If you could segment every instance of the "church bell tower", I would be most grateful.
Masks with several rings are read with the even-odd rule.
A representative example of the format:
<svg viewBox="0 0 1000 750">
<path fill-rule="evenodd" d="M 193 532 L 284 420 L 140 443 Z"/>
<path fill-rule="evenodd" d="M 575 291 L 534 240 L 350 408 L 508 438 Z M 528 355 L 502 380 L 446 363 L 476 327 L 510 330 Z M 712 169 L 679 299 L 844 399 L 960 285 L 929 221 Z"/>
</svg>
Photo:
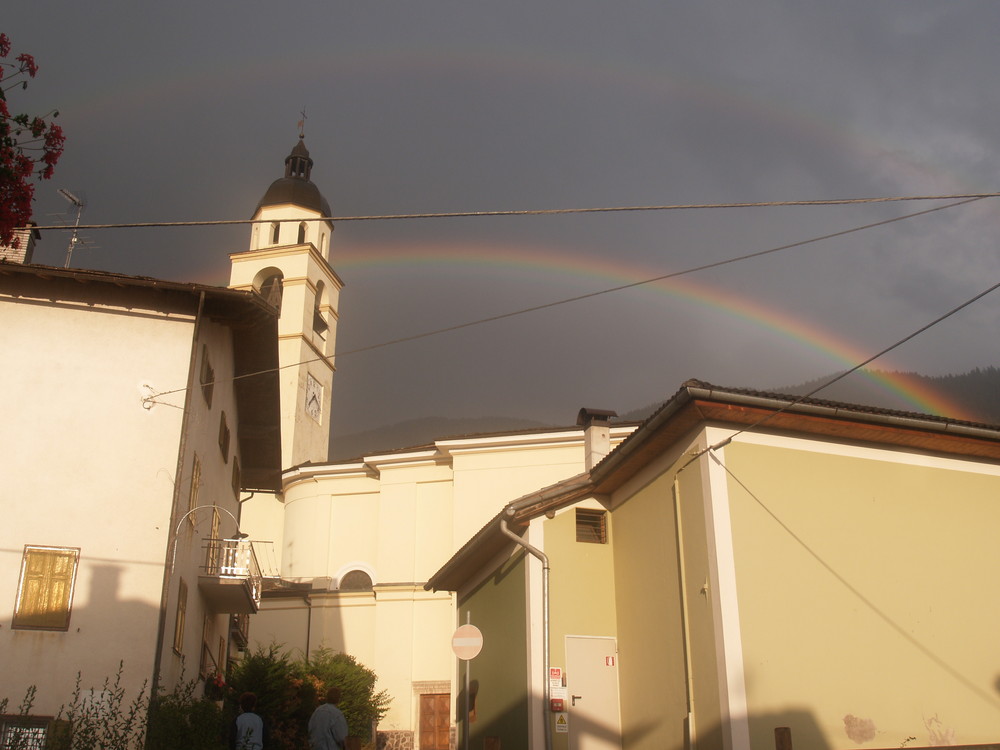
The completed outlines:
<svg viewBox="0 0 1000 750">
<path fill-rule="evenodd" d="M 279 310 L 278 341 L 283 469 L 307 462 L 322 463 L 328 459 L 331 402 L 339 296 L 343 283 L 328 262 L 333 228 L 329 205 L 310 178 L 313 162 L 301 136 L 285 160 L 284 176 L 272 183 L 254 211 L 249 250 L 230 255 L 232 266 L 230 288 L 257 291 Z"/>
</svg>

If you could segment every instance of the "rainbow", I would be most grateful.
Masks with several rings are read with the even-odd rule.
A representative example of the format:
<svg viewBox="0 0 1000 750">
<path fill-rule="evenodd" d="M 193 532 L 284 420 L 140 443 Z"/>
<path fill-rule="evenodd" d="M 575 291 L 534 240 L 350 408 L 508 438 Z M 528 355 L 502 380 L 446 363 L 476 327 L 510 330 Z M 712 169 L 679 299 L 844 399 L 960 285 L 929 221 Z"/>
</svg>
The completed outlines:
<svg viewBox="0 0 1000 750">
<path fill-rule="evenodd" d="M 477 244 L 407 244 L 356 246 L 346 253 L 336 253 L 333 262 L 339 272 L 386 267 L 397 269 L 408 266 L 469 267 L 481 271 L 484 267 L 531 275 L 536 281 L 540 273 L 567 278 L 598 281 L 601 289 L 624 287 L 635 289 L 638 284 L 664 275 L 662 270 L 575 254 L 563 249 L 541 246 L 505 246 Z M 838 369 L 846 370 L 869 358 L 873 353 L 795 314 L 684 276 L 640 285 L 638 289 L 647 290 L 654 300 L 659 296 L 690 302 L 744 321 L 833 361 Z M 858 372 L 885 392 L 903 400 L 916 411 L 968 421 L 979 420 L 952 400 L 916 379 L 902 373 L 866 370 Z"/>
<path fill-rule="evenodd" d="M 612 58 L 597 58 L 560 52 L 560 56 L 531 47 L 464 46 L 459 42 L 444 46 L 419 46 L 384 48 L 345 43 L 332 52 L 325 44 L 290 50 L 278 45 L 268 55 L 255 48 L 245 59 L 207 69 L 200 62 L 180 60 L 157 74 L 139 68 L 122 70 L 116 86 L 67 92 L 60 106 L 64 118 L 105 120 L 125 118 L 136 111 L 176 106 L 201 92 L 227 91 L 227 99 L 257 101 L 250 92 L 286 89 L 289 80 L 302 80 L 304 70 L 323 80 L 325 90 L 338 81 L 366 77 L 397 81 L 417 77 L 436 80 L 529 81 L 531 86 L 576 87 L 596 97 L 603 90 L 648 100 L 668 100 L 679 106 L 695 108 L 729 119 L 743 119 L 759 127 L 782 132 L 795 139 L 838 152 L 871 170 L 874 165 L 897 181 L 914 186 L 933 183 L 939 191 L 960 192 L 981 189 L 960 176 L 949 175 L 944 165 L 929 165 L 907 157 L 898 144 L 858 132 L 843 122 L 830 121 L 829 113 L 810 111 L 788 100 L 768 98 L 732 83 L 707 76 L 698 76 L 680 68 L 643 66 Z M 307 138 L 315 155 L 347 146 L 335 140 L 335 123 L 308 122 Z M 288 141 L 294 136 L 298 112 L 288 113 Z"/>
<path fill-rule="evenodd" d="M 228 91 L 237 100 L 245 90 L 279 89 L 309 70 L 327 81 L 364 76 L 398 80 L 416 75 L 493 81 L 531 81 L 533 86 L 577 86 L 593 93 L 607 90 L 652 100 L 666 100 L 773 129 L 878 168 L 887 176 L 918 191 L 929 183 L 945 193 L 979 190 L 961 175 L 948 174 L 942 167 L 907 158 L 898 144 L 866 134 L 785 100 L 767 99 L 717 79 L 697 77 L 678 69 L 631 65 L 619 60 L 560 55 L 531 48 L 516 49 L 461 46 L 382 49 L 347 43 L 332 54 L 328 47 L 275 48 L 271 55 L 255 52 L 237 64 L 210 69 L 182 60 L 152 80 L 146 71 L 129 72 L 113 89 L 81 92 L 60 107 L 66 118 L 121 118 L 140 108 L 171 106 L 192 96 L 191 91 Z M 601 279 L 603 288 L 640 281 L 662 274 L 652 269 L 604 262 L 548 247 L 492 247 L 488 252 L 472 253 L 468 247 L 406 245 L 357 248 L 333 260 L 338 270 L 383 265 L 444 263 L 505 266 Z M 833 359 L 844 370 L 871 356 L 855 344 L 787 312 L 684 277 L 649 285 L 652 292 L 686 299 L 743 319 Z M 957 404 L 918 381 L 901 374 L 865 371 L 864 376 L 920 411 L 963 419 L 975 419 Z M 335 128 L 310 121 L 307 135 L 313 154 L 345 147 L 333 137 L 320 135 Z M 289 143 L 297 114 L 288 115 Z M 454 211 L 498 207 L 454 206 Z"/>
</svg>

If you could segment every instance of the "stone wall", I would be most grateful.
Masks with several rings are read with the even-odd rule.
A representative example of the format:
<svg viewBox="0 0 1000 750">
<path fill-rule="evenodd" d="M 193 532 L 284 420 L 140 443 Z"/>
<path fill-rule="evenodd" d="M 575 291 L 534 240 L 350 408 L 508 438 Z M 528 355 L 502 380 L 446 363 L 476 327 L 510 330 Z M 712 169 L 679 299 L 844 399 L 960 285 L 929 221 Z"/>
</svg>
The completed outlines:
<svg viewBox="0 0 1000 750">
<path fill-rule="evenodd" d="M 414 746 L 414 733 L 411 731 L 377 731 L 377 750 L 413 750 Z"/>
</svg>

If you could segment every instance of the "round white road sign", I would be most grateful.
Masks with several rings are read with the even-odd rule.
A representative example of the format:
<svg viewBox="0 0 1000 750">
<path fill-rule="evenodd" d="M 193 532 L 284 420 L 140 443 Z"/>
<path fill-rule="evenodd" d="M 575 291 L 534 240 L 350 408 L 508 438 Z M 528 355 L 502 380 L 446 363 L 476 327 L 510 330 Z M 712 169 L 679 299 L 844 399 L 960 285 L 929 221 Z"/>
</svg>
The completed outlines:
<svg viewBox="0 0 1000 750">
<path fill-rule="evenodd" d="M 467 661 L 475 658 L 481 651 L 483 644 L 483 636 L 480 630 L 475 626 L 468 623 L 457 628 L 453 635 L 452 642 L 452 649 L 457 658 Z"/>
</svg>

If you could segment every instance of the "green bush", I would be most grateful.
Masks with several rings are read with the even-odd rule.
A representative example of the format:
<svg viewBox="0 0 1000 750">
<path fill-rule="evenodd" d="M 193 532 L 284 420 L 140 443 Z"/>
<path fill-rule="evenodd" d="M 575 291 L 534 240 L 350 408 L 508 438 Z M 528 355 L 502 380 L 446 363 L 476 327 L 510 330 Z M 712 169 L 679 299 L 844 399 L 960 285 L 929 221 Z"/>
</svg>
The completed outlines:
<svg viewBox="0 0 1000 750">
<path fill-rule="evenodd" d="M 227 746 L 227 728 L 222 711 L 216 703 L 202 699 L 203 682 L 197 678 L 182 683 L 171 693 L 156 696 L 152 699 L 149 714 L 147 750 L 175 750 L 180 747 L 189 750 L 224 750 Z"/>
<path fill-rule="evenodd" d="M 126 699 L 125 691 L 121 684 L 124 665 L 122 661 L 114 678 L 105 678 L 99 698 L 92 687 L 88 691 L 81 690 L 81 676 L 78 672 L 70 704 L 60 709 L 55 730 L 54 745 L 67 750 L 102 748 L 109 750 L 129 750 L 142 747 L 146 732 L 146 716 L 148 707 L 147 684 L 143 684 L 138 693 L 129 703 Z"/>
<path fill-rule="evenodd" d="M 149 697 L 146 684 L 130 702 L 122 685 L 123 664 L 114 677 L 105 679 L 101 691 L 83 690 L 79 673 L 70 702 L 62 707 L 52 725 L 47 747 L 52 750 L 226 750 L 229 726 L 238 712 L 239 696 L 246 691 L 257 695 L 257 711 L 264 721 L 269 750 L 300 750 L 309 746 L 307 725 L 312 712 L 324 700 L 327 687 L 338 686 L 342 692 L 341 704 L 351 735 L 370 743 L 372 726 L 383 718 L 391 700 L 385 691 L 375 692 L 377 675 L 350 655 L 319 649 L 309 662 L 294 659 L 274 645 L 267 649 L 259 649 L 231 667 L 223 708 L 204 698 L 204 682 L 200 679 L 183 681 L 171 692 Z M 19 707 L 18 715 L 30 719 L 37 688 L 31 685 Z M 11 750 L 29 746 L 30 736 L 17 734 L 12 739 Z M 6 713 L 8 701 L 0 698 L 0 714 Z"/>
<path fill-rule="evenodd" d="M 141 750 L 146 736 L 146 712 L 149 705 L 145 683 L 135 698 L 128 702 L 121 681 L 124 665 L 120 663 L 116 675 L 105 679 L 100 694 L 91 687 L 88 691 L 81 688 L 81 674 L 78 672 L 70 703 L 61 707 L 55 719 L 49 726 L 50 733 L 46 745 L 50 750 L 90 750 L 95 747 L 104 750 Z M 27 689 L 16 716 L 25 719 L 25 726 L 30 726 L 37 687 L 31 684 Z M 7 749 L 16 750 L 36 746 L 26 733 L 17 732 L 8 740 Z M 5 697 L 0 702 L 0 714 L 6 714 L 8 701 Z"/>
<path fill-rule="evenodd" d="M 288 654 L 280 651 L 279 647 L 272 645 L 267 649 L 259 648 L 230 667 L 226 701 L 226 718 L 230 721 L 237 715 L 239 698 L 244 692 L 253 692 L 257 697 L 256 711 L 264 721 L 269 747 L 276 750 L 308 747 L 307 723 L 312 711 L 317 704 L 317 689 L 312 680 L 303 680 L 301 672 Z"/>
<path fill-rule="evenodd" d="M 300 750 L 308 745 L 308 721 L 315 708 L 324 700 L 327 687 L 338 686 L 342 692 L 340 707 L 345 715 L 351 735 L 359 737 L 364 743 L 371 740 L 371 727 L 386 714 L 391 699 L 385 691 L 375 692 L 376 674 L 349 655 L 321 649 L 314 652 L 309 662 L 294 658 L 275 644 L 249 654 L 231 667 L 228 682 L 226 715 L 230 721 L 238 711 L 239 696 L 245 692 L 253 692 L 257 697 L 257 712 L 264 720 L 269 742 L 269 750 Z"/>
<path fill-rule="evenodd" d="M 391 700 L 386 691 L 375 692 L 377 675 L 348 654 L 335 652 L 324 648 L 313 652 L 310 662 L 302 665 L 306 672 L 322 682 L 323 688 L 320 692 L 320 700 L 324 698 L 327 687 L 338 686 L 343 693 L 339 707 L 345 716 L 351 735 L 359 737 L 364 743 L 371 740 L 371 728 L 381 720 L 387 712 Z"/>
</svg>

